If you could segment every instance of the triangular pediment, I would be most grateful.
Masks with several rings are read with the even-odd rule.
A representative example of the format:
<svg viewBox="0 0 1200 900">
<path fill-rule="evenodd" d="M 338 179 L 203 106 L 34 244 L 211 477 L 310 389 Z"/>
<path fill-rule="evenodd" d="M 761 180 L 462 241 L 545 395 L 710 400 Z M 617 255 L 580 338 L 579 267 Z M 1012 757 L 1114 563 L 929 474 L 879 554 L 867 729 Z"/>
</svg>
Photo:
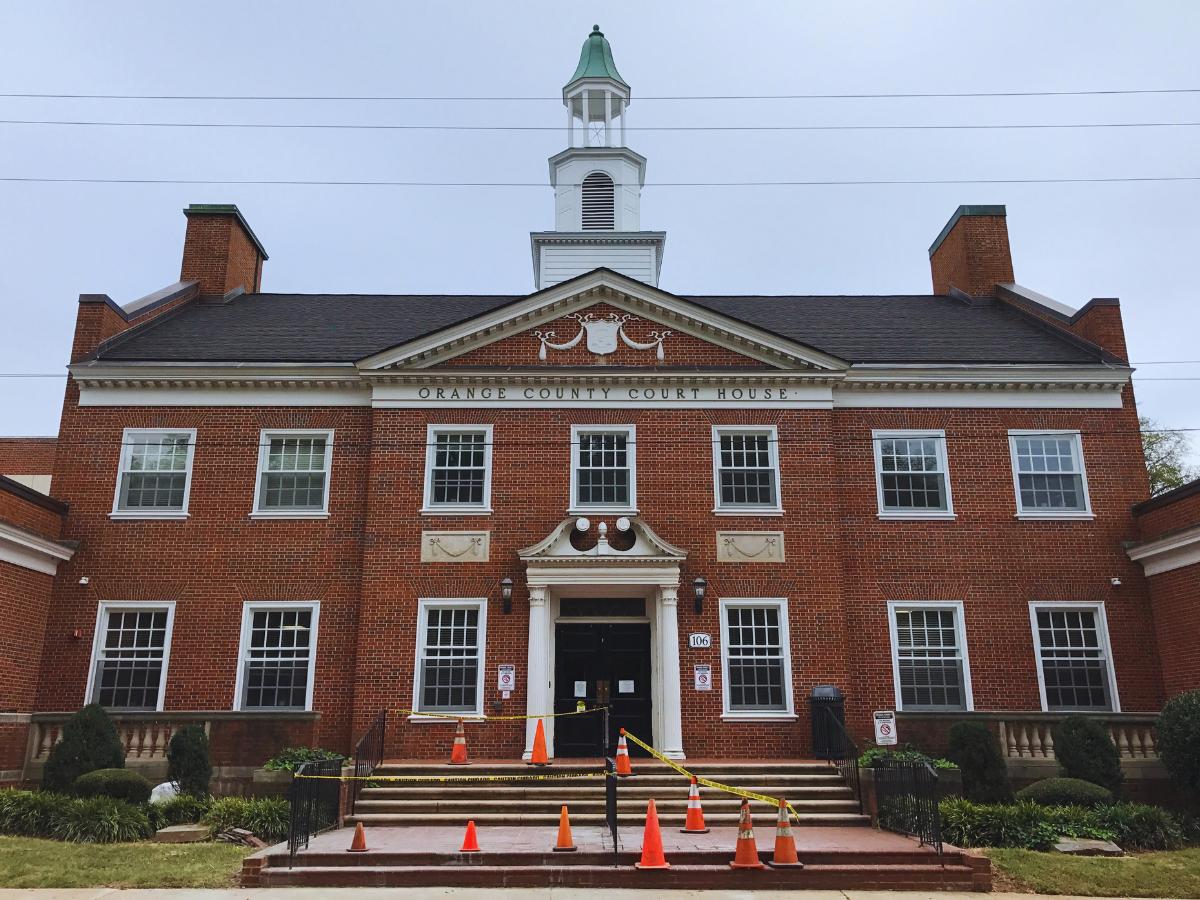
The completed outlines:
<svg viewBox="0 0 1200 900">
<path fill-rule="evenodd" d="M 651 366 L 699 369 L 757 368 L 772 370 L 843 371 L 848 365 L 837 358 L 604 268 L 596 270 L 478 316 L 381 352 L 358 362 L 360 370 L 426 369 L 444 366 L 485 369 L 602 366 Z"/>
</svg>

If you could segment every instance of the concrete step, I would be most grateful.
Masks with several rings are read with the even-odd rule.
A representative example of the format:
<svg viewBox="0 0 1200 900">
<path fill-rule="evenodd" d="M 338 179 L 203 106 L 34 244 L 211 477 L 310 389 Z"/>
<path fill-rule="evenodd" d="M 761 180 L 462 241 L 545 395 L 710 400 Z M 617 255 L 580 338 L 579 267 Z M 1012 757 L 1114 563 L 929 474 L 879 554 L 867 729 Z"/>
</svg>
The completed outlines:
<svg viewBox="0 0 1200 900">
<path fill-rule="evenodd" d="M 544 812 L 531 811 L 527 812 L 484 809 L 471 811 L 403 812 L 360 812 L 345 819 L 351 825 L 361 821 L 365 826 L 460 825 L 471 819 L 478 825 L 558 825 L 559 810 Z M 800 826 L 861 826 L 870 824 L 869 816 L 843 810 L 842 812 L 801 812 L 793 824 Z M 739 816 L 737 811 L 726 812 L 705 810 L 705 820 L 707 825 L 737 825 Z M 645 808 L 618 809 L 618 822 L 623 825 L 641 825 L 645 819 Z M 591 824 L 602 825 L 606 822 L 604 812 L 573 812 L 570 817 L 573 825 Z M 685 814 L 681 809 L 672 813 L 681 825 Z M 764 810 L 763 826 L 772 825 L 768 812 Z"/>
<path fill-rule="evenodd" d="M 505 799 L 474 797 L 476 798 L 428 799 L 406 801 L 390 800 L 360 800 L 355 807 L 355 812 L 364 814 L 377 813 L 460 812 L 469 817 L 472 813 L 488 811 L 537 812 L 545 811 L 557 812 L 564 803 L 561 798 Z M 798 813 L 813 812 L 859 812 L 859 803 L 852 798 L 847 799 L 794 801 L 792 805 Z M 707 798 L 701 803 L 706 809 L 738 811 L 742 799 L 731 794 L 723 798 Z M 604 812 L 606 799 L 601 796 L 593 799 L 578 799 L 569 803 L 572 812 Z M 687 809 L 687 798 L 654 798 L 659 812 Z M 649 798 L 622 798 L 618 797 L 618 810 L 640 810 L 644 813 Z M 755 804 L 754 809 L 767 808 L 767 804 Z"/>
<path fill-rule="evenodd" d="M 603 765 L 587 762 L 577 764 L 568 759 L 557 759 L 550 765 L 542 767 L 519 763 L 474 762 L 466 766 L 451 766 L 444 764 L 385 762 L 376 768 L 375 774 L 444 775 L 486 773 L 491 774 L 519 774 L 575 772 L 602 772 Z M 788 763 L 765 763 L 759 761 L 743 764 L 710 764 L 694 765 L 684 762 L 684 767 L 695 774 L 719 780 L 723 777 L 743 778 L 748 774 L 760 777 L 815 775 L 831 775 L 838 777 L 837 770 L 822 762 Z M 677 771 L 664 764 L 643 759 L 632 759 L 634 772 L 641 775 L 683 778 Z"/>
<path fill-rule="evenodd" d="M 385 800 L 412 801 L 426 799 L 449 799 L 485 796 L 491 800 L 506 802 L 525 799 L 543 799 L 551 797 L 567 802 L 575 800 L 604 799 L 605 793 L 602 784 L 589 786 L 513 787 L 500 784 L 488 784 L 483 791 L 480 785 L 454 785 L 441 784 L 434 786 L 417 785 L 401 787 L 365 788 L 360 792 L 360 800 Z M 746 785 L 745 789 L 759 793 L 785 796 L 789 801 L 854 798 L 852 791 L 843 784 L 825 785 Z M 678 795 L 686 799 L 687 791 L 686 783 L 681 781 L 671 785 L 655 786 L 626 780 L 620 783 L 618 793 L 621 798 L 662 798 Z M 700 794 L 702 801 L 716 800 L 728 795 L 714 789 L 701 787 Z"/>
</svg>

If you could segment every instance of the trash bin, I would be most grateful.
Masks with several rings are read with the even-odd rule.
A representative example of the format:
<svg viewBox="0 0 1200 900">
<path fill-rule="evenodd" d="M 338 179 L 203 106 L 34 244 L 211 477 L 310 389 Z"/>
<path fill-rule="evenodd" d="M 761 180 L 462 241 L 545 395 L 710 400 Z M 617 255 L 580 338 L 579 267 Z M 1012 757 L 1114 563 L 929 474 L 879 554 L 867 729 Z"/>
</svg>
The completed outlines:
<svg viewBox="0 0 1200 900">
<path fill-rule="evenodd" d="M 813 753 L 814 757 L 822 759 L 838 759 L 844 754 L 845 698 L 841 690 L 834 685 L 817 685 L 812 690 L 809 698 Z"/>
</svg>

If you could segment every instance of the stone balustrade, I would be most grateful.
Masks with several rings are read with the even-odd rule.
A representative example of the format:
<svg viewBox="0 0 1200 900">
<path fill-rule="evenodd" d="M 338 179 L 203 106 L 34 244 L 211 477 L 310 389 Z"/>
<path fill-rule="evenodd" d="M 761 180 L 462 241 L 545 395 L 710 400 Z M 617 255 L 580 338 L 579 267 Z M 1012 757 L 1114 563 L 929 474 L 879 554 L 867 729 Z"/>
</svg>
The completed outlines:
<svg viewBox="0 0 1200 900">
<path fill-rule="evenodd" d="M 167 747 L 173 734 L 186 725 L 197 724 L 202 726 L 206 734 L 210 734 L 211 714 L 182 712 L 178 713 L 151 712 L 147 713 L 114 713 L 112 719 L 126 754 L 126 764 L 165 762 Z M 35 766 L 44 764 L 54 746 L 61 740 L 63 727 L 70 717 L 71 713 L 36 713 L 31 718 L 28 761 Z"/>
<path fill-rule="evenodd" d="M 1006 713 L 996 716 L 1001 750 L 1006 757 L 1012 759 L 1055 760 L 1053 729 L 1068 715 L 1039 713 L 1030 714 Z M 1158 759 L 1155 731 L 1156 716 L 1139 714 L 1099 714 L 1095 717 L 1103 722 L 1122 759 Z"/>
</svg>

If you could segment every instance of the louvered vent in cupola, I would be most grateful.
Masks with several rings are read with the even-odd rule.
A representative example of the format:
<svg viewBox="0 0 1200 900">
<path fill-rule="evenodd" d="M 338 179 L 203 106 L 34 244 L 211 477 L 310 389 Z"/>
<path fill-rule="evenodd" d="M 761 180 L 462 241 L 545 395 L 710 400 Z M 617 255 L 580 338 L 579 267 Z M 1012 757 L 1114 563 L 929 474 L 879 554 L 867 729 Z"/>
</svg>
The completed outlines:
<svg viewBox="0 0 1200 900">
<path fill-rule="evenodd" d="M 585 177 L 582 183 L 582 229 L 586 231 L 613 230 L 615 226 L 614 197 L 614 183 L 610 176 L 602 172 L 594 172 Z"/>
</svg>

